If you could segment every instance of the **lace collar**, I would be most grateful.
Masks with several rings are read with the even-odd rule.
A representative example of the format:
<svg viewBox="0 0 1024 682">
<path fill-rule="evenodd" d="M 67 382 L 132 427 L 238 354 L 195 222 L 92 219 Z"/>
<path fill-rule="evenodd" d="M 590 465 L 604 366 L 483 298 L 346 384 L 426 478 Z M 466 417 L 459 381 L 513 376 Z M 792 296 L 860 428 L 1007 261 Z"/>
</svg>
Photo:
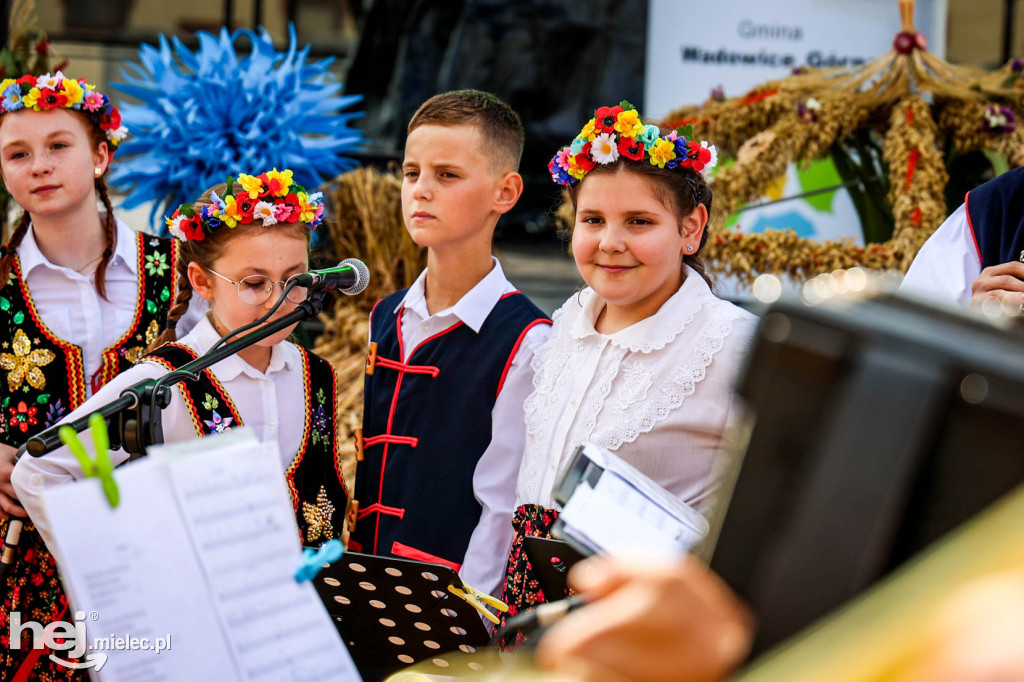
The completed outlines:
<svg viewBox="0 0 1024 682">
<path fill-rule="evenodd" d="M 578 297 L 573 297 L 565 307 L 572 318 L 570 333 L 573 339 L 579 340 L 592 336 L 605 336 L 613 345 L 634 352 L 649 353 L 663 348 L 675 339 L 696 317 L 708 302 L 716 300 L 709 287 L 700 274 L 685 265 L 686 277 L 678 291 L 669 298 L 655 314 L 611 335 L 601 335 L 594 327 L 598 315 L 606 302 L 589 287 L 583 290 Z"/>
</svg>

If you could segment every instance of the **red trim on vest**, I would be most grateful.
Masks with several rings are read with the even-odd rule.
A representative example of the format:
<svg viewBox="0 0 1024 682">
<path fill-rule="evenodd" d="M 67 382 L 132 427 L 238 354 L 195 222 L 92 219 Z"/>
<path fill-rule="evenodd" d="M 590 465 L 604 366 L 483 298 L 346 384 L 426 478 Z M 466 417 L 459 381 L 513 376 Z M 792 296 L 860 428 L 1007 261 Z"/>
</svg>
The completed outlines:
<svg viewBox="0 0 1024 682">
<path fill-rule="evenodd" d="M 357 520 L 364 518 L 373 513 L 378 514 L 378 522 L 379 520 L 379 515 L 384 515 L 395 516 L 402 519 L 406 510 L 399 508 L 386 506 L 378 503 L 376 503 L 361 510 L 357 513 Z"/>
<path fill-rule="evenodd" d="M 392 443 L 409 445 L 414 448 L 417 447 L 419 438 L 415 437 L 401 436 L 386 434 L 382 434 L 374 437 L 363 439 L 363 448 L 382 443 Z"/>
<path fill-rule="evenodd" d="M 421 550 L 401 544 L 395 541 L 391 549 L 391 554 L 401 557 L 431 563 L 447 566 L 458 572 L 461 568 L 461 564 L 456 563 L 430 554 Z"/>
<path fill-rule="evenodd" d="M 364 443 L 383 437 L 390 438 L 408 438 L 401 436 L 394 436 L 391 432 L 398 399 L 400 393 L 402 381 L 406 373 L 410 373 L 408 369 L 397 368 L 398 374 L 389 410 L 385 434 L 367 439 Z M 384 450 L 382 454 L 380 479 L 378 489 L 378 502 L 366 509 L 372 509 L 379 504 L 383 497 L 384 476 L 386 469 L 389 441 L 384 439 Z M 396 329 L 399 346 L 400 358 L 405 358 L 402 328 L 402 317 L 404 313 L 404 304 L 399 307 L 396 319 Z M 452 331 L 464 323 L 460 322 L 419 343 L 409 355 L 410 358 L 426 343 Z M 378 514 L 374 532 L 373 554 L 378 554 L 380 516 Z M 385 359 L 378 354 L 376 363 L 385 366 L 383 362 L 392 363 L 398 365 L 402 363 Z"/>
<path fill-rule="evenodd" d="M 505 380 L 517 353 L 528 332 L 535 326 L 539 324 L 545 324 L 552 325 L 552 320 L 545 318 L 540 318 L 528 324 L 517 340 L 507 360 L 498 385 L 496 395 L 500 395 Z"/>
<path fill-rule="evenodd" d="M 975 246 L 978 257 L 979 265 L 982 265 L 982 258 L 980 248 L 972 222 L 968 204 L 969 200 L 970 192 L 965 195 L 965 212 L 967 219 L 968 226 L 970 230 L 973 242 Z"/>
<path fill-rule="evenodd" d="M 299 509 L 299 496 L 294 479 L 296 470 L 304 458 L 312 430 L 313 411 L 312 406 L 312 393 L 310 359 L 304 348 L 298 346 L 302 371 L 304 406 L 305 417 L 302 436 L 297 451 L 285 472 L 285 476 L 294 512 Z"/>
<path fill-rule="evenodd" d="M 393 369 L 404 372 L 419 374 L 428 374 L 435 379 L 438 375 L 440 370 L 435 366 L 418 366 L 396 361 L 378 356 L 374 366 L 378 366 Z"/>
</svg>

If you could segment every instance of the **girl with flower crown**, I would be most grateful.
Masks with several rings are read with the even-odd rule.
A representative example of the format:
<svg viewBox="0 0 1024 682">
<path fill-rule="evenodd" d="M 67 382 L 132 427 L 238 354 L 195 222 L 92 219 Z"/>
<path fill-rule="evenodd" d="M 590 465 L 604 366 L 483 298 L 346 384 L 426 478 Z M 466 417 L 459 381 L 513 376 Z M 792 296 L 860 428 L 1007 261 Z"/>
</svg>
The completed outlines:
<svg viewBox="0 0 1024 682">
<path fill-rule="evenodd" d="M 690 139 L 690 130 L 668 132 L 642 122 L 633 107 L 624 101 L 621 106 L 599 108 L 571 145 L 559 151 L 548 166 L 554 181 L 567 187 L 576 215 L 571 237 L 574 260 L 588 286 L 554 313 L 551 339 L 534 355 L 534 392 L 525 400 L 526 444 L 516 490 L 515 538 L 508 561 L 503 599 L 510 606 L 509 615 L 559 595 L 544 595 L 522 546 L 525 536 L 547 536 L 558 514 L 552 496 L 554 484 L 576 447 L 590 441 L 615 453 L 697 511 L 705 510 L 714 487 L 713 468 L 733 403 L 732 382 L 754 325 L 754 316 L 715 296 L 699 254 L 706 241 L 712 194 L 702 174 L 716 162 L 715 147 Z"/>
<path fill-rule="evenodd" d="M 291 285 L 292 278 L 307 271 L 311 232 L 322 221 L 323 205 L 320 193 L 311 194 L 292 181 L 292 171 L 275 169 L 256 176 L 241 175 L 207 191 L 196 204 L 184 204 L 166 221 L 181 250 L 176 270 L 178 294 L 168 316 L 168 325 L 143 360 L 110 382 L 65 419 L 75 420 L 116 399 L 125 388 L 145 379 L 156 379 L 207 352 L 222 336 L 267 314 L 287 289 L 285 300 L 270 320 L 281 318 L 306 298 L 306 288 Z M 200 372 L 198 379 L 178 383 L 162 416 L 164 442 L 179 442 L 216 433 L 245 424 L 264 442 L 274 443 L 281 457 L 281 468 L 289 488 L 302 541 L 311 546 L 341 536 L 349 497 L 340 468 L 335 438 L 336 394 L 334 369 L 327 361 L 285 340 L 296 325 L 291 325 Z M 83 472 L 69 449 L 64 446 L 40 458 L 26 457 L 17 462 L 12 479 L 21 500 L 45 540 L 49 529 L 40 493 L 47 487 L 83 477 Z M 187 335 L 176 341 L 174 324 L 195 294 L 209 302 L 209 311 Z M 111 454 L 115 466 L 129 457 L 118 449 Z"/>
<path fill-rule="evenodd" d="M 9 481 L 17 447 L 82 404 L 98 388 L 137 361 L 164 325 L 174 289 L 173 274 L 177 250 L 169 239 L 135 233 L 114 216 L 104 179 L 115 150 L 126 134 L 117 108 L 92 85 L 57 74 L 31 75 L 0 81 L 0 172 L 5 186 L 25 213 L 0 252 L 0 424 L 0 539 L 7 536 L 9 515 L 25 517 Z M 21 530 L 18 559 L 0 585 L 0 681 L 21 671 L 35 679 L 86 679 L 85 673 L 53 664 L 25 639 L 20 649 L 11 649 L 6 625 L 10 611 L 21 612 L 23 620 L 63 621 L 68 602 L 61 589 L 54 561 L 30 523 Z"/>
</svg>

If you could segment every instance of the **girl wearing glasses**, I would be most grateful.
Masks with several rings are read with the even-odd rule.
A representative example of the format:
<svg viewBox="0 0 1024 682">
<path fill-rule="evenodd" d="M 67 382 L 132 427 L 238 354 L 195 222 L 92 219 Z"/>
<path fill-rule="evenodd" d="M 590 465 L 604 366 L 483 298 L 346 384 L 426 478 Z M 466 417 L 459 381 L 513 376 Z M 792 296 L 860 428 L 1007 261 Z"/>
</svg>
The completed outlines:
<svg viewBox="0 0 1024 682">
<path fill-rule="evenodd" d="M 183 205 L 167 220 L 171 234 L 179 240 L 180 256 L 177 269 L 178 294 L 168 316 L 168 326 L 155 343 L 156 348 L 137 365 L 108 384 L 68 418 L 81 418 L 117 397 L 124 388 L 146 378 L 156 378 L 204 354 L 226 333 L 261 318 L 277 303 L 292 277 L 307 271 L 310 233 L 320 222 L 323 210 L 322 198 L 293 183 L 291 171 L 275 169 L 256 176 L 243 175 L 207 192 L 195 205 Z M 335 436 L 335 381 L 333 368 L 325 360 L 285 340 L 294 324 L 201 372 L 199 379 L 178 383 L 162 416 L 165 442 L 170 443 L 204 436 L 244 424 L 253 429 L 260 440 L 277 444 L 304 545 L 316 545 L 341 535 L 349 496 L 338 463 Z M 42 489 L 83 475 L 69 449 L 61 448 L 41 458 L 23 457 L 14 470 L 13 485 L 45 540 L 49 529 L 41 499 Z M 209 313 L 186 335 L 175 341 L 175 324 L 194 294 L 209 302 Z M 293 287 L 271 319 L 286 315 L 305 298 L 306 291 Z M 112 452 L 115 465 L 127 459 L 127 452 Z"/>
</svg>

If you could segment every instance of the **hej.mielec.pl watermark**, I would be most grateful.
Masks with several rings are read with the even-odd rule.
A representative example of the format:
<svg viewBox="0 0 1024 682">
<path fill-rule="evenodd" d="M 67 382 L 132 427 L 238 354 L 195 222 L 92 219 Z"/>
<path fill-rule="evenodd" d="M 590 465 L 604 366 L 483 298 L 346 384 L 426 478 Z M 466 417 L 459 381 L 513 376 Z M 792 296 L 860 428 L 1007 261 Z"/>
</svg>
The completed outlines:
<svg viewBox="0 0 1024 682">
<path fill-rule="evenodd" d="M 49 657 L 54 663 L 71 668 L 80 669 L 94 668 L 98 672 L 107 661 L 107 654 L 96 652 L 83 657 L 88 646 L 85 629 L 86 612 L 76 611 L 74 615 L 74 622 L 56 621 L 46 625 L 33 621 L 22 622 L 20 612 L 13 610 L 10 614 L 10 649 L 21 649 L 22 635 L 26 630 L 32 632 L 32 648 L 37 649 L 48 648 L 55 652 L 67 651 L 67 657 L 80 661 L 64 659 L 52 652 Z M 101 650 L 153 650 L 157 653 L 171 649 L 171 635 L 152 639 L 123 636 L 97 637 L 91 647 L 94 651 Z M 97 612 L 91 612 L 88 617 L 92 620 L 97 620 Z"/>
</svg>

